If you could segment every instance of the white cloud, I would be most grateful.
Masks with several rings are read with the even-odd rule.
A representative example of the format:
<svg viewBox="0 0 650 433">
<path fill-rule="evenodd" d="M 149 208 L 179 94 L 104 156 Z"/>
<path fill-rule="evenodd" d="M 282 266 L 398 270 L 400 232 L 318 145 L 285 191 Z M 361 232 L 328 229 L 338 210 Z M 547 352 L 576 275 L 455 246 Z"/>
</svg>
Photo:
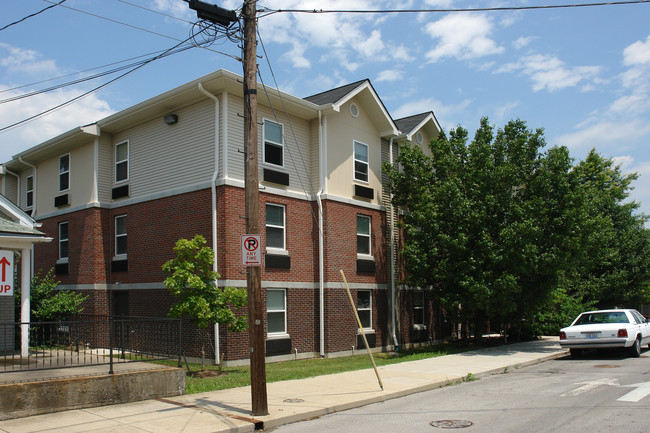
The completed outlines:
<svg viewBox="0 0 650 433">
<path fill-rule="evenodd" d="M 6 68 L 6 73 L 14 73 L 23 75 L 40 76 L 56 73 L 57 69 L 55 61 L 50 59 L 42 59 L 41 54 L 35 51 L 12 46 L 4 43 L 0 43 L 0 67 Z"/>
<path fill-rule="evenodd" d="M 580 83 L 586 81 L 597 81 L 600 70 L 599 66 L 585 66 L 569 67 L 561 60 L 553 56 L 537 54 L 524 57 L 517 62 L 508 63 L 504 65 L 496 71 L 500 73 L 521 71 L 531 79 L 533 83 L 533 91 L 539 91 L 545 89 L 553 91 L 569 87 L 575 87 Z"/>
<path fill-rule="evenodd" d="M 512 44 L 517 49 L 521 49 L 526 47 L 535 39 L 537 39 L 534 37 L 529 36 L 525 37 L 520 37 L 515 40 Z"/>
<path fill-rule="evenodd" d="M 650 64 L 650 36 L 647 36 L 646 42 L 638 41 L 625 48 L 624 53 L 624 65 L 633 65 Z"/>
<path fill-rule="evenodd" d="M 392 70 L 384 70 L 379 73 L 377 77 L 376 82 L 390 82 L 395 81 L 402 80 L 404 75 L 403 71 L 394 69 Z"/>
<path fill-rule="evenodd" d="M 438 41 L 437 45 L 425 55 L 431 63 L 449 57 L 462 60 L 475 58 L 502 53 L 505 49 L 497 45 L 495 41 L 489 37 L 492 32 L 493 26 L 489 18 L 485 15 L 455 13 L 448 15 L 437 21 L 429 23 L 425 26 L 425 31 L 433 39 Z"/>
<path fill-rule="evenodd" d="M 644 120 L 638 119 L 620 122 L 608 120 L 602 120 L 597 123 L 587 126 L 576 132 L 559 136 L 555 141 L 558 145 L 565 145 L 574 150 L 583 150 L 596 147 L 601 148 L 609 146 L 614 146 L 618 149 L 622 148 L 627 143 L 633 141 L 638 140 L 650 135 L 650 124 Z"/>
</svg>

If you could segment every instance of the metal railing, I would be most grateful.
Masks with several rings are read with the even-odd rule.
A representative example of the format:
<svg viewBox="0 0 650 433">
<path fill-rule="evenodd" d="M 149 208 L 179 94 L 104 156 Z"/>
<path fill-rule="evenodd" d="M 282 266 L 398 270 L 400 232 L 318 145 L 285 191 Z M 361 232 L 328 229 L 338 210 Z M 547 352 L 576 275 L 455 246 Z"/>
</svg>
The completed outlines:
<svg viewBox="0 0 650 433">
<path fill-rule="evenodd" d="M 113 316 L 80 315 L 73 320 L 50 322 L 0 322 L 0 373 L 9 372 L 103 365 L 109 365 L 109 373 L 113 374 L 113 363 L 176 359 L 181 366 L 182 342 L 181 320 L 177 319 Z"/>
</svg>

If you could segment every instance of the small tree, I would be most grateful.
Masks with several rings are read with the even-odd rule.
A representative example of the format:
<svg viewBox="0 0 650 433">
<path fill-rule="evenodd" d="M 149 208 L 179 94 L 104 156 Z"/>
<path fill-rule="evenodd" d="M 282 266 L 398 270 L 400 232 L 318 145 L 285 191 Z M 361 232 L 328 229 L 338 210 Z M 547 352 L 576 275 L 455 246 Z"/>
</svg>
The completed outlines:
<svg viewBox="0 0 650 433">
<path fill-rule="evenodd" d="M 43 276 L 40 271 L 31 279 L 30 298 L 31 315 L 33 321 L 58 321 L 67 319 L 71 315 L 77 314 L 83 311 L 82 304 L 87 296 L 67 290 L 55 290 L 59 283 L 54 277 L 54 270 L 51 269 Z M 18 289 L 15 297 L 17 310 L 19 311 L 21 293 Z"/>
<path fill-rule="evenodd" d="M 247 294 L 245 289 L 229 287 L 222 288 L 216 287 L 216 280 L 221 277 L 213 270 L 214 256 L 213 250 L 207 246 L 205 238 L 196 234 L 192 240 L 180 239 L 176 242 L 174 250 L 176 257 L 166 262 L 162 267 L 167 277 L 164 282 L 165 286 L 173 296 L 180 299 L 171 307 L 168 316 L 173 317 L 186 317 L 199 328 L 203 329 L 216 323 L 225 324 L 230 331 L 239 332 L 247 328 L 247 316 L 236 316 L 235 311 L 247 306 Z M 201 340 L 202 370 L 205 370 L 205 339 L 202 331 Z"/>
</svg>

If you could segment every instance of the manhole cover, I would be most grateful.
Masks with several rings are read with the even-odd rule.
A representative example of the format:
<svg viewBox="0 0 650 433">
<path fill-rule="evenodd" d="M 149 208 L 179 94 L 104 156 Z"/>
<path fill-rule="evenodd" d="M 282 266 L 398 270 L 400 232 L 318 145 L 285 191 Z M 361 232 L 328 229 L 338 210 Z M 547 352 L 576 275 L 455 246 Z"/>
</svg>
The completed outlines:
<svg viewBox="0 0 650 433">
<path fill-rule="evenodd" d="M 596 365 L 593 367 L 598 368 L 619 368 L 619 366 L 617 365 Z"/>
<path fill-rule="evenodd" d="M 287 403 L 303 403 L 304 401 L 303 399 L 295 398 L 293 399 L 286 399 L 282 402 Z"/>
<path fill-rule="evenodd" d="M 440 420 L 436 421 L 433 421 L 429 424 L 434 427 L 446 429 L 452 429 L 469 427 L 473 425 L 472 421 L 462 420 Z"/>
</svg>

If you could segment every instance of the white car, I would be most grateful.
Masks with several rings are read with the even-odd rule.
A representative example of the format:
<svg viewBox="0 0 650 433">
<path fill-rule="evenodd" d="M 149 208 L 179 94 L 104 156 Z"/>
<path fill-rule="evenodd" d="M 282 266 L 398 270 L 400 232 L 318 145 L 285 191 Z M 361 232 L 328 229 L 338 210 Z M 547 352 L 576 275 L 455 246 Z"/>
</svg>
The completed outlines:
<svg viewBox="0 0 650 433">
<path fill-rule="evenodd" d="M 560 344 L 562 348 L 569 348 L 572 356 L 577 357 L 586 349 L 622 348 L 626 348 L 632 356 L 639 357 L 641 352 L 641 346 L 650 345 L 650 320 L 646 320 L 636 309 L 613 309 L 609 310 L 590 311 L 580 314 L 571 325 L 560 330 Z"/>
</svg>

